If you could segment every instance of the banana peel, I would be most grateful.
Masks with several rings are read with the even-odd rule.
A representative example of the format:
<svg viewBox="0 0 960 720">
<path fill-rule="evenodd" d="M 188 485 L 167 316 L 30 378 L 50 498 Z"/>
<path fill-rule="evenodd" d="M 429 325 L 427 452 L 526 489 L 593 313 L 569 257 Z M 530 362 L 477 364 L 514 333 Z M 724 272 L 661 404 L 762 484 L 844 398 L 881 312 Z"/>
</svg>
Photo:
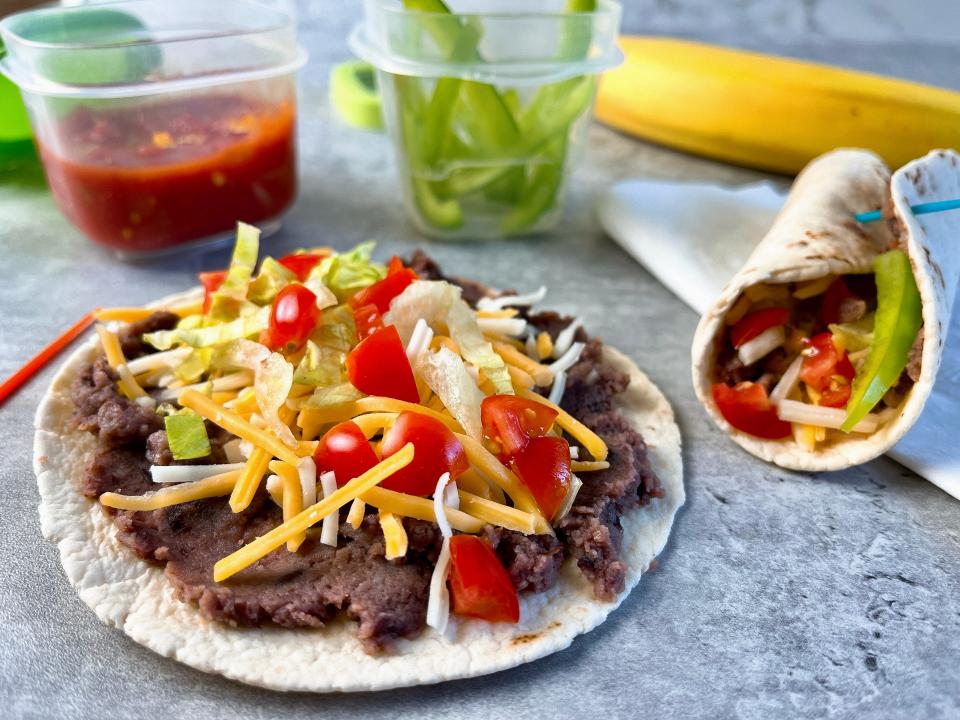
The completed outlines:
<svg viewBox="0 0 960 720">
<path fill-rule="evenodd" d="M 838 147 L 851 146 L 873 149 L 891 167 L 898 167 L 934 148 L 960 148 L 960 93 L 902 80 L 820 64 L 669 38 L 626 36 L 619 41 L 626 58 L 624 65 L 603 75 L 596 104 L 596 117 L 603 123 L 646 140 L 713 159 L 777 173 L 796 174 L 814 157 Z"/>
</svg>

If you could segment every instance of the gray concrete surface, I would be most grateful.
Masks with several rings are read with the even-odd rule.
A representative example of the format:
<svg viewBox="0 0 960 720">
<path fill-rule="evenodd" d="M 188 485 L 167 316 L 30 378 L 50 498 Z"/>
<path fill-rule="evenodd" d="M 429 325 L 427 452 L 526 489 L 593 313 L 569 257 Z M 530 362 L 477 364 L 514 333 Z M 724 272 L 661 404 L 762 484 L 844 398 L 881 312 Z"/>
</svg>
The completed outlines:
<svg viewBox="0 0 960 720">
<path fill-rule="evenodd" d="M 478 718 L 591 717 L 740 718 L 957 718 L 960 706 L 960 504 L 892 462 L 883 459 L 850 471 L 818 476 L 782 471 L 750 458 L 716 432 L 697 404 L 689 383 L 688 348 L 697 318 L 600 232 L 591 214 L 591 199 L 600 188 L 618 177 L 649 176 L 739 182 L 758 178 L 755 174 L 653 148 L 598 127 L 590 133 L 590 155 L 578 175 L 565 223 L 550 237 L 532 241 L 428 247 L 445 265 L 500 285 L 521 288 L 550 284 L 550 306 L 584 315 L 588 327 L 633 356 L 672 399 L 683 432 L 688 498 L 660 564 L 605 625 L 553 657 L 491 677 L 370 695 L 318 696 L 277 694 L 206 676 L 151 653 L 96 620 L 64 579 L 55 549 L 40 536 L 36 510 L 38 496 L 30 464 L 33 412 L 53 369 L 49 369 L 0 410 L 0 441 L 5 459 L 0 474 L 0 716 L 8 718 L 208 718 L 381 717 Z M 11 373 L 40 345 L 92 306 L 140 303 L 192 285 L 194 272 L 223 265 L 224 252 L 207 252 L 145 265 L 124 265 L 84 241 L 59 215 L 49 197 L 29 174 L 0 182 L 0 377 Z M 957 22 L 937 23 L 936 12 L 955 13 L 955 2 L 924 3 L 923 23 L 894 2 L 661 2 L 629 3 L 626 29 L 677 33 L 840 62 L 960 88 L 956 73 Z M 326 98 L 328 65 L 346 56 L 345 33 L 358 13 L 357 4 L 303 3 L 304 41 L 313 56 L 302 76 L 301 133 L 303 191 L 282 232 L 268 243 L 273 254 L 305 244 L 328 243 L 343 248 L 369 237 L 381 241 L 381 253 L 406 252 L 422 242 L 403 219 L 386 138 L 345 128 L 332 118 Z"/>
</svg>

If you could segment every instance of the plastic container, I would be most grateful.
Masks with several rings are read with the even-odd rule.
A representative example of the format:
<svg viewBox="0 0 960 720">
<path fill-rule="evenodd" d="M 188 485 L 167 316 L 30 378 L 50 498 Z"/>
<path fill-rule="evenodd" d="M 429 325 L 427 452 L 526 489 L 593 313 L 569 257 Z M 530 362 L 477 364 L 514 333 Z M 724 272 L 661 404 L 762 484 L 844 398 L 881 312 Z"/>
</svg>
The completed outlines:
<svg viewBox="0 0 960 720">
<path fill-rule="evenodd" d="M 295 26 L 288 16 L 252 1 L 233 0 L 228 14 L 219 0 L 131 0 L 112 4 L 43 9 L 10 16 L 0 22 L 0 33 L 8 54 L 0 61 L 0 71 L 20 87 L 49 184 L 61 210 L 87 237 L 124 255 L 150 254 L 229 236 L 238 220 L 274 226 L 295 197 L 297 184 L 295 71 L 305 63 L 305 53 L 297 46 Z"/>
<path fill-rule="evenodd" d="M 599 73 L 623 60 L 615 44 L 620 22 L 620 5 L 609 0 L 599 0 L 593 12 L 565 12 L 563 0 L 460 2 L 452 15 L 438 1 L 419 2 L 437 12 L 407 11 L 400 0 L 365 0 L 365 21 L 350 35 L 351 50 L 377 68 L 385 121 L 394 143 L 405 205 L 414 223 L 425 235 L 446 239 L 488 239 L 544 232 L 557 224 L 562 210 L 564 188 L 586 140 Z"/>
</svg>

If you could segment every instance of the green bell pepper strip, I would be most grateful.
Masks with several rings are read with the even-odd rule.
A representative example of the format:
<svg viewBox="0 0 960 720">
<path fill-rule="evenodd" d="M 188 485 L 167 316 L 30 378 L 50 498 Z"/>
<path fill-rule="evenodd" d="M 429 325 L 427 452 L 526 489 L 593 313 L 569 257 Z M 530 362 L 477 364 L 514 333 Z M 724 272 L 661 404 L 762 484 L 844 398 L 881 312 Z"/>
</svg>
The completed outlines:
<svg viewBox="0 0 960 720">
<path fill-rule="evenodd" d="M 546 161 L 534 166 L 528 173 L 525 183 L 515 203 L 501 220 L 500 229 L 506 234 L 517 234 L 530 228 L 554 205 L 562 183 L 568 143 L 566 133 L 555 137 L 547 146 L 544 153 Z"/>
<path fill-rule="evenodd" d="M 854 380 L 851 398 L 847 406 L 847 417 L 840 429 L 847 433 L 870 412 L 897 381 L 907 364 L 910 350 L 922 325 L 921 301 L 909 258 L 902 250 L 892 250 L 877 257 L 874 262 L 878 304 L 874 323 L 873 340 L 867 361 Z"/>
</svg>

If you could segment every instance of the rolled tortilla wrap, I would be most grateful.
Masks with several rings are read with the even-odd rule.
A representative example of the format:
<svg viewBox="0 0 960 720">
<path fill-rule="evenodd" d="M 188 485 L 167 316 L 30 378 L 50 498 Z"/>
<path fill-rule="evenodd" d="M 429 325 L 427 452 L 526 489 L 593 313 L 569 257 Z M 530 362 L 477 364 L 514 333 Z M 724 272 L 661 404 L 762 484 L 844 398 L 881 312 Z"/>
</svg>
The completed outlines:
<svg viewBox="0 0 960 720">
<path fill-rule="evenodd" d="M 878 156 L 863 150 L 836 150 L 812 161 L 797 178 L 787 201 L 768 234 L 760 242 L 741 271 L 731 279 L 712 308 L 700 320 L 692 347 L 692 368 L 695 391 L 713 420 L 749 453 L 785 468 L 817 471 L 836 470 L 864 463 L 886 452 L 902 438 L 919 417 L 939 369 L 960 268 L 960 211 L 951 211 L 914 217 L 910 205 L 960 197 L 960 156 L 950 150 L 938 150 L 901 168 L 892 176 Z M 871 272 L 875 257 L 896 245 L 907 252 L 921 297 L 924 341 L 920 375 L 894 416 L 871 434 L 831 434 L 831 439 L 808 452 L 793 439 L 765 440 L 735 429 L 723 418 L 711 394 L 718 349 L 726 325 L 724 320 L 745 289 L 760 283 L 777 284 L 809 281 L 828 276 Z M 883 206 L 888 222 L 858 223 L 854 214 Z"/>
</svg>

